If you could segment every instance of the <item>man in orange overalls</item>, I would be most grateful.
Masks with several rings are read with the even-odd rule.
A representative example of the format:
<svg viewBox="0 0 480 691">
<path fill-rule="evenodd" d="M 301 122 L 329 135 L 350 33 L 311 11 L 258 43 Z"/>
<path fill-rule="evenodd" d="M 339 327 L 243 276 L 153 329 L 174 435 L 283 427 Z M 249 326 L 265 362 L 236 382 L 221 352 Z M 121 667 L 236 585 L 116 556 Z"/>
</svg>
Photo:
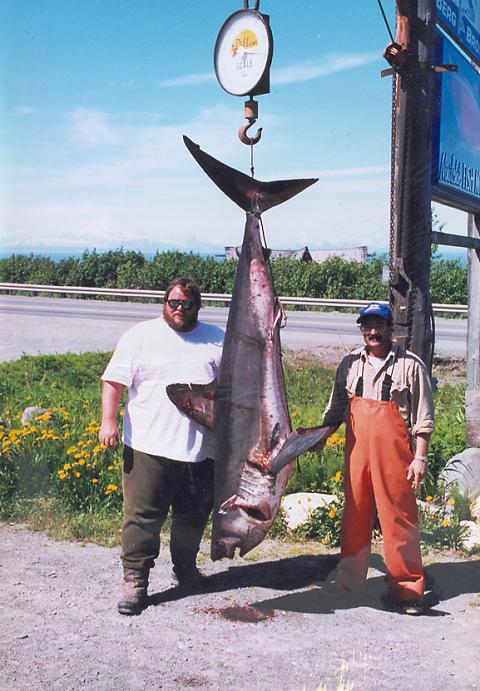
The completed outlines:
<svg viewBox="0 0 480 691">
<path fill-rule="evenodd" d="M 390 593 L 405 614 L 421 614 L 423 607 L 425 578 L 421 557 L 415 492 L 425 473 L 429 440 L 433 427 L 433 401 L 429 376 L 423 363 L 417 356 L 392 342 L 392 314 L 385 304 L 373 302 L 361 310 L 357 320 L 366 344 L 345 357 L 338 367 L 332 393 L 324 417 L 323 426 L 328 426 L 331 435 L 342 422 L 347 422 L 345 461 L 345 503 L 341 539 L 341 560 L 336 579 L 337 586 L 343 590 L 352 591 L 366 579 L 372 531 L 377 510 L 382 531 Z"/>
</svg>

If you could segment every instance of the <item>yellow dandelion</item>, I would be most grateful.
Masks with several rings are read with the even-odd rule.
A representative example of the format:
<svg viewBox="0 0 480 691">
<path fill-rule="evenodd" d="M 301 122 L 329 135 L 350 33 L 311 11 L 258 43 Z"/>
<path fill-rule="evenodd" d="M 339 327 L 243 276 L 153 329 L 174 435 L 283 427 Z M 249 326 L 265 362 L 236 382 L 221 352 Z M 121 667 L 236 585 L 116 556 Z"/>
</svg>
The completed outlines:
<svg viewBox="0 0 480 691">
<path fill-rule="evenodd" d="M 427 502 L 431 502 L 433 499 L 434 498 L 430 495 L 428 495 L 425 500 Z"/>
<path fill-rule="evenodd" d="M 82 466 L 85 465 L 86 462 L 84 458 L 80 458 L 78 462 L 78 465 Z"/>
<path fill-rule="evenodd" d="M 35 417 L 35 420 L 38 421 L 46 421 L 50 419 L 51 419 L 51 413 L 47 411 L 47 412 L 44 413 Z"/>
<path fill-rule="evenodd" d="M 456 503 L 454 498 L 450 498 L 447 503 L 452 506 L 456 505 L 454 504 Z"/>
<path fill-rule="evenodd" d="M 96 484 L 98 483 L 98 479 L 94 478 L 91 481 L 92 484 Z"/>
<path fill-rule="evenodd" d="M 71 464 L 69 463 L 64 464 L 64 467 L 63 467 L 65 471 L 67 471 L 71 469 Z"/>
<path fill-rule="evenodd" d="M 446 527 L 450 526 L 450 520 L 448 519 L 444 519 L 441 524 L 442 527 Z"/>
<path fill-rule="evenodd" d="M 341 471 L 337 471 L 333 479 L 336 481 L 334 482 L 339 482 L 341 480 L 342 476 L 342 475 Z"/>
<path fill-rule="evenodd" d="M 79 478 L 80 476 L 80 472 L 76 471 L 74 471 L 74 474 L 75 478 Z"/>
</svg>

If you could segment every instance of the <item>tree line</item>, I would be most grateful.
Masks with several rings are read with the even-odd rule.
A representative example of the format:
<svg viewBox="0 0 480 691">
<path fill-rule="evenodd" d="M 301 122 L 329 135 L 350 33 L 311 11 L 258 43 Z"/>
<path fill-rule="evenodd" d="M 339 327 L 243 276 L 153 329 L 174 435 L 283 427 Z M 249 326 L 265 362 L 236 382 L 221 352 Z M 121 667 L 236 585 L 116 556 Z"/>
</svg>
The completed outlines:
<svg viewBox="0 0 480 691">
<path fill-rule="evenodd" d="M 81 256 L 55 260 L 46 256 L 14 254 L 0 260 L 0 282 L 40 284 L 49 285 L 163 290 L 175 276 L 189 276 L 195 279 L 204 293 L 232 293 L 237 261 L 233 259 L 218 261 L 213 257 L 204 257 L 198 254 L 175 251 L 158 252 L 151 258 L 147 258 L 140 252 L 121 248 L 102 252 L 86 250 Z M 272 259 L 271 266 L 277 295 L 319 298 L 357 299 L 387 299 L 387 287 L 382 281 L 382 270 L 387 261 L 385 256 L 373 255 L 366 264 L 333 256 L 321 263 L 300 261 L 287 258 Z M 467 304 L 467 268 L 457 259 L 443 259 L 434 251 L 432 257 L 430 282 L 432 303 Z"/>
</svg>

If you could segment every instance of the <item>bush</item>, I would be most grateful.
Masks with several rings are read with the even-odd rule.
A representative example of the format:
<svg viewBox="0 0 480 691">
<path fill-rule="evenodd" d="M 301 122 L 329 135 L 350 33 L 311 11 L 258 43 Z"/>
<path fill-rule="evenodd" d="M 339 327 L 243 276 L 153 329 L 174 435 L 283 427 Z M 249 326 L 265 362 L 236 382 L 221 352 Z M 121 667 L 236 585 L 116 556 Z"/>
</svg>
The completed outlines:
<svg viewBox="0 0 480 691">
<path fill-rule="evenodd" d="M 213 257 L 203 257 L 197 254 L 177 251 L 158 252 L 148 261 L 142 253 L 119 248 L 102 253 L 95 251 L 85 251 L 79 259 L 72 257 L 55 262 L 47 257 L 15 255 L 0 261 L 0 280 L 5 282 L 164 290 L 173 278 L 184 275 L 196 279 L 203 293 L 232 293 L 238 261 L 231 259 L 217 262 Z M 277 295 L 320 298 L 367 299 L 387 299 L 387 286 L 382 283 L 382 269 L 387 260 L 384 256 L 373 255 L 366 264 L 345 260 L 339 257 L 331 257 L 322 263 L 304 262 L 287 258 L 272 259 L 271 266 Z M 443 260 L 433 255 L 431 267 L 431 296 L 433 302 L 466 304 L 467 299 L 467 269 L 457 260 Z"/>
</svg>

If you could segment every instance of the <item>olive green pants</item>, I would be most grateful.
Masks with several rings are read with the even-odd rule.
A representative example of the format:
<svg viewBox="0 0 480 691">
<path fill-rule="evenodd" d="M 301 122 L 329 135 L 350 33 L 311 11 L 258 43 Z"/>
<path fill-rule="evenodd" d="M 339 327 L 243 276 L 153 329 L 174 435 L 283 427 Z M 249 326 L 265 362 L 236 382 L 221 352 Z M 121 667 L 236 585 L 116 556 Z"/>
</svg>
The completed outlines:
<svg viewBox="0 0 480 691">
<path fill-rule="evenodd" d="M 172 511 L 170 546 L 172 562 L 176 572 L 187 571 L 195 566 L 200 543 L 213 503 L 213 476 L 214 464 L 212 458 L 198 463 L 182 462 L 137 451 L 125 446 L 123 456 L 123 471 L 124 515 L 122 531 L 122 562 L 124 567 L 135 569 L 152 568 L 160 550 L 160 531 L 171 507 Z"/>
</svg>

